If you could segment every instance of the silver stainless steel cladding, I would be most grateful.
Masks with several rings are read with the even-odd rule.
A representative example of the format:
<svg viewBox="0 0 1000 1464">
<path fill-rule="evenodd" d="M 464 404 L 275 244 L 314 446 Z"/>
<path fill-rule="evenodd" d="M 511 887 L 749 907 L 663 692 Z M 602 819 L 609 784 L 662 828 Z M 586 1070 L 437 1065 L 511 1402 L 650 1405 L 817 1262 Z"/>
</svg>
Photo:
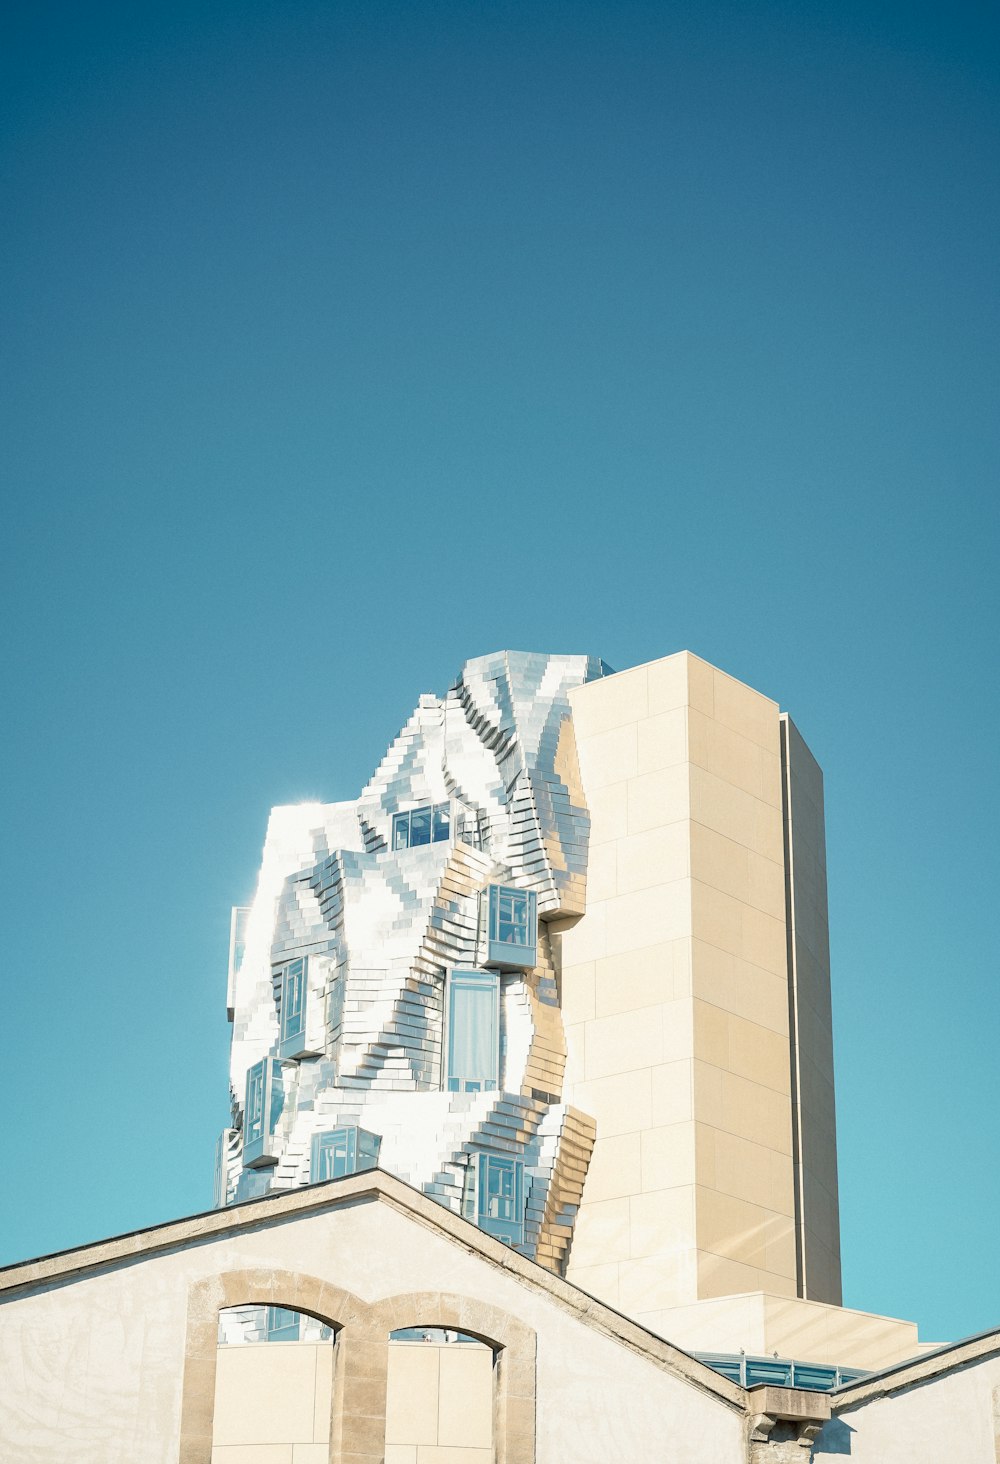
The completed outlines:
<svg viewBox="0 0 1000 1464">
<path fill-rule="evenodd" d="M 583 914 L 590 820 L 578 770 L 568 693 L 606 670 L 597 658 L 504 652 L 471 660 L 444 696 L 424 694 L 358 799 L 275 808 L 271 815 L 254 903 L 241 923 L 242 959 L 231 961 L 233 1137 L 219 1148 L 218 1194 L 224 1204 L 323 1179 L 374 1162 L 556 1271 L 564 1264 L 593 1144 L 593 1122 L 561 1100 L 566 1051 L 559 1005 L 559 975 L 546 921 Z"/>
</svg>

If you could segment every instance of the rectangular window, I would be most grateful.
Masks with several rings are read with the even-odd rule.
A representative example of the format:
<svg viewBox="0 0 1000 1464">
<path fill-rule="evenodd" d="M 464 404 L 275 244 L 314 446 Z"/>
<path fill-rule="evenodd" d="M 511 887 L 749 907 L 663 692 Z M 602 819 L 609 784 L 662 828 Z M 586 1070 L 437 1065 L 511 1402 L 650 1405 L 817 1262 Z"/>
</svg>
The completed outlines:
<svg viewBox="0 0 1000 1464">
<path fill-rule="evenodd" d="M 266 1338 L 267 1342 L 280 1341 L 298 1341 L 300 1333 L 300 1314 L 292 1309 L 269 1305 L 267 1309 L 266 1324 Z"/>
<path fill-rule="evenodd" d="M 239 1204 L 262 1197 L 269 1193 L 272 1172 L 264 1169 L 245 1169 L 241 1174 L 237 1182 L 235 1197 L 235 1203 Z"/>
<path fill-rule="evenodd" d="M 488 952 L 489 964 L 512 969 L 531 969 L 536 965 L 537 935 L 537 906 L 535 892 L 492 884 L 489 888 L 488 921 Z"/>
<path fill-rule="evenodd" d="M 432 810 L 430 806 L 426 806 L 410 811 L 409 848 L 431 844 Z"/>
<path fill-rule="evenodd" d="M 434 805 L 426 805 L 394 815 L 392 829 L 392 849 L 397 850 L 426 845 L 432 842 L 447 841 L 451 836 L 451 811 L 449 801 Z"/>
<path fill-rule="evenodd" d="M 515 1246 L 523 1242 L 524 1222 L 523 1161 L 512 1157 L 480 1153 L 478 1161 L 478 1192 L 477 1215 L 479 1228 Z"/>
<path fill-rule="evenodd" d="M 306 1041 L 306 1021 L 308 986 L 308 958 L 302 957 L 289 962 L 281 971 L 280 1010 L 280 1034 L 279 1055 L 286 1060 L 299 1058 L 315 1051 Z"/>
<path fill-rule="evenodd" d="M 499 972 L 471 969 L 450 971 L 447 984 L 446 1089 L 453 1092 L 496 1091 L 499 1079 Z"/>
<path fill-rule="evenodd" d="M 346 1126 L 314 1135 L 312 1142 L 310 1170 L 310 1182 L 317 1182 L 341 1177 L 377 1167 L 381 1137 L 354 1126 Z"/>
<path fill-rule="evenodd" d="M 250 907 L 232 907 L 231 915 L 229 957 L 227 988 L 227 1015 L 230 1021 L 233 1020 L 235 1005 L 235 982 L 244 958 L 247 926 L 250 914 Z"/>
<path fill-rule="evenodd" d="M 267 1057 L 249 1069 L 247 1076 L 244 1116 L 243 1147 L 243 1162 L 245 1167 L 255 1167 L 275 1163 L 278 1157 L 277 1148 L 273 1141 L 274 1131 L 283 1106 L 283 1088 L 280 1063 L 274 1057 Z"/>
<path fill-rule="evenodd" d="M 215 1157 L 215 1177 L 213 1203 L 215 1208 L 224 1207 L 227 1201 L 227 1162 L 229 1150 L 229 1145 L 233 1135 L 233 1130 L 227 1128 L 222 1131 L 216 1144 Z"/>
</svg>

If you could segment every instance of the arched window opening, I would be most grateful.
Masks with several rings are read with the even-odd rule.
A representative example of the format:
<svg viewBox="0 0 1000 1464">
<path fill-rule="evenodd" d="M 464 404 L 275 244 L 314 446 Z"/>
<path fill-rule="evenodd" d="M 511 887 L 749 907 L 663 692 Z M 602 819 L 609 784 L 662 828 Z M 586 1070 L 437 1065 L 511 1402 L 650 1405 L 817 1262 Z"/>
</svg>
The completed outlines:
<svg viewBox="0 0 1000 1464">
<path fill-rule="evenodd" d="M 494 1453 L 493 1424 L 496 1356 L 492 1348 L 471 1334 L 449 1328 L 416 1325 L 390 1333 L 387 1387 L 385 1464 L 435 1464 L 448 1458 L 465 1464 L 492 1464 Z"/>
<path fill-rule="evenodd" d="M 227 1307 L 219 1312 L 218 1342 L 211 1464 L 256 1464 L 265 1457 L 264 1449 L 273 1448 L 275 1460 L 299 1456 L 304 1459 L 327 1458 L 331 1431 L 335 1334 L 328 1324 L 311 1315 L 281 1305 L 259 1304 Z"/>
</svg>

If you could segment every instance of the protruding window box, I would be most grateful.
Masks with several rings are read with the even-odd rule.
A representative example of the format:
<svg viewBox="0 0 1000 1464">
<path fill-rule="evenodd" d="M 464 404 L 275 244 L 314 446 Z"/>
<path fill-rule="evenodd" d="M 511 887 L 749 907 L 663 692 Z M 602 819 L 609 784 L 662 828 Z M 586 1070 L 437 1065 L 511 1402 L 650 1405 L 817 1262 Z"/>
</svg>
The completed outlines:
<svg viewBox="0 0 1000 1464">
<path fill-rule="evenodd" d="M 269 1056 L 249 1069 L 247 1076 L 243 1137 L 243 1163 L 245 1168 L 259 1168 L 277 1163 L 279 1155 L 274 1131 L 283 1106 L 284 1096 L 280 1062 Z"/>
<path fill-rule="evenodd" d="M 237 1182 L 234 1203 L 238 1204 L 264 1197 L 270 1192 L 271 1181 L 274 1171 L 269 1169 L 244 1169 Z"/>
<path fill-rule="evenodd" d="M 511 1245 L 522 1245 L 524 1236 L 524 1211 L 525 1207 L 523 1161 L 509 1156 L 480 1153 L 477 1157 L 476 1194 L 476 1222 L 480 1229 Z"/>
<path fill-rule="evenodd" d="M 488 915 L 487 965 L 510 970 L 535 968 L 537 960 L 537 900 L 534 892 L 492 884 L 489 888 Z"/>
<path fill-rule="evenodd" d="M 321 1049 L 314 1039 L 310 1042 L 307 1021 L 309 1002 L 308 979 L 308 957 L 300 957 L 289 962 L 281 969 L 279 1057 L 283 1060 L 290 1061 L 317 1054 Z"/>
<path fill-rule="evenodd" d="M 333 1179 L 375 1168 L 378 1162 L 381 1136 L 355 1126 L 344 1126 L 314 1135 L 311 1149 L 310 1182 Z"/>
</svg>

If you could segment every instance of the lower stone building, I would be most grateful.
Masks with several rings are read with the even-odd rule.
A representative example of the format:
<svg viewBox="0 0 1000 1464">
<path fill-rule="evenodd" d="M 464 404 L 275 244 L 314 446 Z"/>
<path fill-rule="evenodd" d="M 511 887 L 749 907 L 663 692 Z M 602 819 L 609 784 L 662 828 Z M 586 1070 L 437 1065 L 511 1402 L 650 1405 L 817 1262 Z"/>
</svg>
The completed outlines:
<svg viewBox="0 0 1000 1464">
<path fill-rule="evenodd" d="M 851 1458 L 854 1464 L 997 1464 L 1000 1331 L 961 1343 L 831 1390 L 735 1382 L 391 1176 L 371 1171 L 233 1206 L 0 1271 L 0 1458 L 24 1464 L 464 1464 L 596 1464 L 677 1461 L 684 1464 L 783 1464 Z M 235 1308 L 261 1308 L 278 1330 L 293 1317 L 311 1318 L 313 1340 L 219 1346 L 220 1317 Z"/>
<path fill-rule="evenodd" d="M 226 1006 L 232 1023 L 230 1124 L 218 1138 L 214 1211 L 0 1272 L 0 1464 L 636 1464 L 778 1464 L 847 1456 L 864 1464 L 996 1464 L 1000 1333 L 938 1349 L 919 1340 L 915 1324 L 842 1307 L 822 773 L 796 727 L 774 701 L 686 652 L 615 674 L 597 657 L 500 652 L 468 663 L 444 697 L 424 695 L 356 800 L 272 810 L 253 904 L 234 911 Z"/>
</svg>

